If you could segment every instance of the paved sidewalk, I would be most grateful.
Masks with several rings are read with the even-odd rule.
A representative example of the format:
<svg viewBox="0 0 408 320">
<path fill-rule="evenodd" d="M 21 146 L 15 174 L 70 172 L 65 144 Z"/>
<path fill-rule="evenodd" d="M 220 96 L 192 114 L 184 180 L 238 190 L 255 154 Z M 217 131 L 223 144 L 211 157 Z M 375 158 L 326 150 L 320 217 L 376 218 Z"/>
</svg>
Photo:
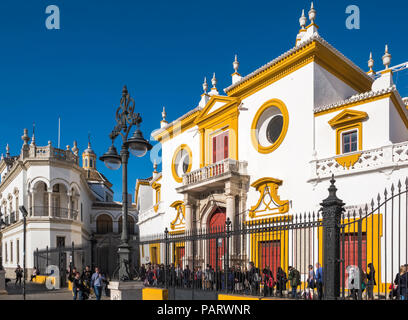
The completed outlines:
<svg viewBox="0 0 408 320">
<path fill-rule="evenodd" d="M 26 300 L 73 300 L 72 292 L 67 289 L 69 288 L 64 288 L 56 290 L 48 290 L 43 284 L 39 284 L 28 282 L 26 282 Z M 0 295 L 0 300 L 23 300 L 23 293 L 22 286 L 18 285 L 15 285 L 13 281 L 7 284 L 7 295 Z M 110 298 L 102 294 L 102 300 L 110 300 Z M 95 298 L 91 298 L 88 300 L 95 300 Z"/>
</svg>

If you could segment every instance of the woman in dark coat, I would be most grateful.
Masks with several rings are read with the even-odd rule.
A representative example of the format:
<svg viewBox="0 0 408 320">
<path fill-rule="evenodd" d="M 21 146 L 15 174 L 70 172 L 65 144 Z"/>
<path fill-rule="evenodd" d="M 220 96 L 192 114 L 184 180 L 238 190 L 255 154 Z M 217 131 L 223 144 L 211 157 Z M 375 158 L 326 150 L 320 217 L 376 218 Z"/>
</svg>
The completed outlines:
<svg viewBox="0 0 408 320">
<path fill-rule="evenodd" d="M 287 277 L 286 279 L 286 274 L 281 267 L 278 267 L 276 276 L 277 294 L 279 294 L 279 296 L 281 296 L 283 295 L 282 291 L 285 289 L 286 285 Z"/>
<path fill-rule="evenodd" d="M 372 263 L 369 263 L 368 266 L 368 271 L 366 276 L 367 278 L 367 295 L 369 300 L 373 300 L 374 298 L 373 292 L 374 290 L 374 286 L 376 285 L 375 276 L 375 271 L 374 267 Z"/>
</svg>

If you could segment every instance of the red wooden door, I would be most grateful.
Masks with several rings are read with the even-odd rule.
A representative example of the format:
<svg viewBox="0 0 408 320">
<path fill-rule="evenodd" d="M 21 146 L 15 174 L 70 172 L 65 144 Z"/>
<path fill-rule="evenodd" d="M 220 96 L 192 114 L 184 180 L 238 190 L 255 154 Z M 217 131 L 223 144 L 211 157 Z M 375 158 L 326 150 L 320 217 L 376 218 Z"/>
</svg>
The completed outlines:
<svg viewBox="0 0 408 320">
<path fill-rule="evenodd" d="M 176 258 L 177 256 L 176 266 L 178 265 L 182 266 L 182 260 L 185 254 L 185 247 L 177 247 L 176 250 L 177 251 Z"/>
<path fill-rule="evenodd" d="M 209 244 L 209 252 L 208 250 L 210 265 L 215 269 L 217 265 L 222 270 L 222 263 L 224 255 L 224 237 L 214 238 L 210 239 Z M 226 215 L 225 208 L 218 208 L 212 215 L 209 220 L 209 229 L 210 233 L 215 234 L 221 232 L 223 233 L 225 229 Z"/>
<path fill-rule="evenodd" d="M 341 242 L 340 249 L 340 255 L 341 259 L 344 259 L 344 263 L 343 274 L 342 276 L 344 280 L 344 284 L 348 284 L 347 283 L 348 278 L 347 267 L 352 265 L 358 267 L 358 234 L 354 233 L 348 233 L 344 235 L 344 246 Z M 367 240 L 366 235 L 364 232 L 362 235 L 362 268 L 365 273 L 367 269 Z M 343 245 L 344 247 L 344 256 L 343 253 Z"/>
<path fill-rule="evenodd" d="M 259 265 L 261 273 L 265 267 L 269 267 L 272 272 L 275 280 L 276 278 L 277 268 L 280 267 L 281 251 L 281 246 L 279 240 L 272 241 L 265 241 L 259 242 L 259 250 L 258 252 L 260 260 Z"/>
</svg>

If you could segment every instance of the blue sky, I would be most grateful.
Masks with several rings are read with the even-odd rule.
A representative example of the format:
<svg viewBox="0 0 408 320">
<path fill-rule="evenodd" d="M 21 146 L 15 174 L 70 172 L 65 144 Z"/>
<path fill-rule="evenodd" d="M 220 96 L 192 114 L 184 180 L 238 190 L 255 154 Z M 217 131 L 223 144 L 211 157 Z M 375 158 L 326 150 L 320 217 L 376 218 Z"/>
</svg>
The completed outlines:
<svg viewBox="0 0 408 320">
<path fill-rule="evenodd" d="M 62 122 L 61 146 L 72 145 L 73 140 L 77 140 L 81 151 L 86 147 L 89 131 L 92 137 L 93 148 L 99 156 L 106 151 L 110 142 L 108 136 L 114 124 L 114 115 L 120 99 L 122 87 L 126 84 L 143 118 L 142 130 L 146 138 L 160 125 L 162 105 L 166 106 L 168 120 L 173 120 L 197 105 L 202 91 L 201 85 L 205 75 L 209 80 L 216 71 L 219 92 L 231 83 L 233 54 L 238 54 L 241 75 L 245 75 L 293 47 L 299 27 L 298 20 L 302 9 L 309 10 L 310 1 L 228 1 L 165 1 L 103 0 L 26 0 L 22 1 L 2 0 L 0 4 L 0 107 L 2 118 L 0 129 L 0 152 L 5 152 L 5 145 L 9 143 L 13 154 L 19 153 L 22 144 L 21 137 L 24 128 L 32 129 L 32 123 L 36 122 L 36 140 L 38 145 L 46 145 L 49 139 L 57 146 L 58 116 Z M 389 44 L 393 65 L 408 61 L 406 34 L 406 15 L 408 2 L 400 1 L 327 0 L 314 2 L 317 13 L 316 22 L 323 37 L 366 71 L 369 52 L 373 52 L 376 70 L 382 69 L 381 59 L 385 43 Z M 133 193 L 135 178 L 151 176 L 152 168 L 150 156 L 141 159 L 131 158 L 129 164 L 129 188 Z M 45 8 L 49 5 L 58 5 L 61 12 L 61 30 L 47 30 L 45 26 Z M 352 4 L 359 5 L 361 17 L 360 30 L 349 30 L 345 27 L 346 7 Z M 115 199 L 121 200 L 121 173 L 107 170 L 100 161 L 97 167 L 114 183 Z M 398 73 L 397 84 L 403 97 L 408 95 L 408 71 Z"/>
</svg>

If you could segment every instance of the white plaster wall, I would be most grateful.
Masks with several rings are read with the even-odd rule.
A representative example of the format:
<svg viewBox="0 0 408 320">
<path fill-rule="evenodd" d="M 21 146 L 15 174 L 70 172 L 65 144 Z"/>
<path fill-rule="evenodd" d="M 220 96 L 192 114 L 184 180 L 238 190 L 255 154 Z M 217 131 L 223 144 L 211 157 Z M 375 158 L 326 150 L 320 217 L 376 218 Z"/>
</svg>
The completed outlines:
<svg viewBox="0 0 408 320">
<path fill-rule="evenodd" d="M 363 134 L 362 139 L 362 150 L 368 150 L 391 144 L 390 137 L 390 116 L 389 107 L 390 99 L 386 98 L 348 108 L 348 109 L 353 110 L 363 111 L 368 114 L 368 118 L 362 122 L 362 130 Z M 316 150 L 318 159 L 332 157 L 336 155 L 336 130 L 331 127 L 328 122 L 344 110 L 344 109 L 322 115 L 315 118 L 316 138 Z"/>
<path fill-rule="evenodd" d="M 315 107 L 326 105 L 339 101 L 343 100 L 357 93 L 356 91 L 341 80 L 316 63 L 314 63 L 314 103 Z"/>
<path fill-rule="evenodd" d="M 391 99 L 389 99 L 389 114 L 390 124 L 389 129 L 390 141 L 393 143 L 397 143 L 405 141 L 408 141 L 408 132 L 407 128 L 402 120 L 400 115 Z M 406 107 L 404 111 L 406 114 L 407 112 Z"/>
<path fill-rule="evenodd" d="M 313 79 L 314 71 L 313 62 L 298 70 L 250 96 L 243 100 L 243 106 L 249 110 L 240 112 L 239 121 L 239 160 L 248 162 L 248 171 L 251 183 L 262 177 L 271 177 L 283 180 L 283 185 L 278 189 L 282 200 L 293 200 L 293 209 L 297 210 L 310 205 L 308 195 L 303 194 L 308 185 L 306 181 L 309 175 L 309 166 L 308 162 L 311 157 L 313 149 L 313 88 Z M 254 116 L 261 105 L 267 101 L 275 98 L 281 100 L 286 105 L 289 116 L 289 125 L 287 133 L 281 145 L 271 153 L 265 154 L 259 153 L 254 147 L 251 141 L 251 126 Z M 248 209 L 257 202 L 259 195 L 254 188 L 250 188 L 247 203 Z"/>
</svg>

